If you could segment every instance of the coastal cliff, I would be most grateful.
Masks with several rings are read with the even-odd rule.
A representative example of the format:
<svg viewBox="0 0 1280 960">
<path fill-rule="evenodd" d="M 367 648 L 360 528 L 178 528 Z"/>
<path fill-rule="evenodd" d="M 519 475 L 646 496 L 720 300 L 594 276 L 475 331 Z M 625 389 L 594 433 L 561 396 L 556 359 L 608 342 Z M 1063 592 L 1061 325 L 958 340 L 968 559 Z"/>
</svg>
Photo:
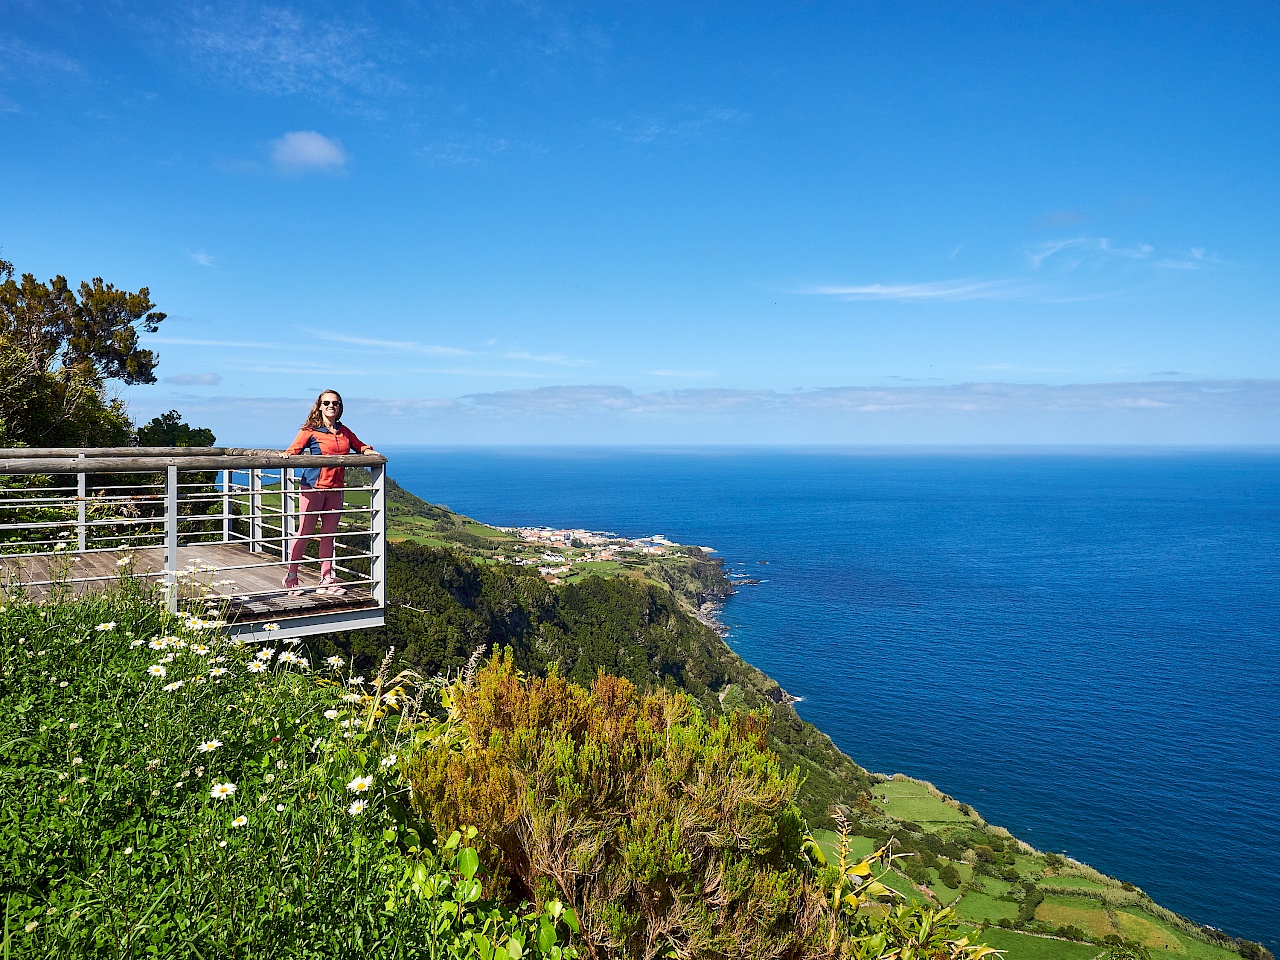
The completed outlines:
<svg viewBox="0 0 1280 960">
<path fill-rule="evenodd" d="M 1091 960 L 1100 944 L 1122 942 L 1194 956 L 1227 958 L 1254 947 L 1166 910 L 1136 887 L 1064 857 L 1043 853 L 984 820 L 978 811 L 920 780 L 869 772 L 839 750 L 826 734 L 797 715 L 793 699 L 777 682 L 730 650 L 715 614 L 734 588 L 713 550 L 670 543 L 661 537 L 632 542 L 603 533 L 490 527 L 422 500 L 393 485 L 387 627 L 321 638 L 318 646 L 349 654 L 370 667 L 393 645 L 407 664 L 424 673 L 459 670 L 477 649 L 509 648 L 520 670 L 539 676 L 554 669 L 570 680 L 589 684 L 600 671 L 627 678 L 642 689 L 656 687 L 686 693 L 710 716 L 746 710 L 767 713 L 769 746 L 802 778 L 797 803 L 821 843 L 832 845 L 838 817 L 844 820 L 866 852 L 890 842 L 905 856 L 891 882 L 905 898 L 951 907 L 1012 959 L 1038 956 L 1046 937 L 1061 945 L 1054 956 Z"/>
</svg>

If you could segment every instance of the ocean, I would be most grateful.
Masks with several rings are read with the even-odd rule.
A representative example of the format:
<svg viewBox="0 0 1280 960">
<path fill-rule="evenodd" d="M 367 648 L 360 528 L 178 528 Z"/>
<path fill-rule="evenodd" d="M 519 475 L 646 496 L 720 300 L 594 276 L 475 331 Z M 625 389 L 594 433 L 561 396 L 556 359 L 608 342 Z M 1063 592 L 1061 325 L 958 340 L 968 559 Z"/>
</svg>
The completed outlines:
<svg viewBox="0 0 1280 960">
<path fill-rule="evenodd" d="M 730 646 L 802 700 L 797 709 L 865 768 L 926 779 L 1041 850 L 1063 852 L 1143 888 L 1158 902 L 1194 920 L 1280 947 L 1280 491 L 1280 454 L 1247 452 L 815 451 L 752 449 L 391 449 L 390 474 L 414 493 L 488 523 L 572 526 L 714 547 L 730 570 L 761 582 L 741 587 L 722 610 Z"/>
</svg>

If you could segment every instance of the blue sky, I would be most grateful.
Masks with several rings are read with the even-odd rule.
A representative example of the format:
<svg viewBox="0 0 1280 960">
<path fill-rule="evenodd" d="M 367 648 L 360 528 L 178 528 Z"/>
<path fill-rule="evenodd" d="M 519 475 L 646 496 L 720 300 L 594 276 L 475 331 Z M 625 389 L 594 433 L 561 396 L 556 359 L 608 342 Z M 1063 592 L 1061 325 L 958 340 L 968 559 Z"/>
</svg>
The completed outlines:
<svg viewBox="0 0 1280 960">
<path fill-rule="evenodd" d="M 169 318 L 151 342 L 161 355 L 160 384 L 123 391 L 138 419 L 175 407 L 229 444 L 283 444 L 319 389 L 342 390 L 349 423 L 375 443 L 1280 443 L 1280 135 L 1280 9 L 1273 4 L 423 3 L 348 5 L 0 2 L 0 254 L 23 271 L 147 287 Z"/>
</svg>

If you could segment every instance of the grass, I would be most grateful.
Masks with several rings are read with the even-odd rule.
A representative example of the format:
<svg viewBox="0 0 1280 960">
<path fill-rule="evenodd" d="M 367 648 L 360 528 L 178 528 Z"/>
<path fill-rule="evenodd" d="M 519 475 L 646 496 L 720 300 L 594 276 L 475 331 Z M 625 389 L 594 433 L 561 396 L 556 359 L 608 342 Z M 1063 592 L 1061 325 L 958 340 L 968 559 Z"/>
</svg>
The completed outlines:
<svg viewBox="0 0 1280 960">
<path fill-rule="evenodd" d="M 1116 912 L 1116 923 L 1122 936 L 1139 942 L 1150 949 L 1170 952 L 1185 953 L 1185 947 L 1180 939 L 1169 929 L 1154 919 L 1136 912 L 1121 910 Z"/>
<path fill-rule="evenodd" d="M 988 945 L 1007 952 L 1004 956 L 1010 960 L 1093 960 L 1102 950 L 1097 945 L 1073 943 L 1049 938 L 1032 936 L 1014 931 L 992 927 L 972 937 Z"/>
<path fill-rule="evenodd" d="M 1110 888 L 1106 885 L 1085 877 L 1069 876 L 1045 876 L 1043 884 L 1048 885 L 1094 891 L 1103 891 Z"/>
<path fill-rule="evenodd" d="M 482 899 L 478 859 L 459 837 L 439 838 L 406 807 L 398 760 L 412 745 L 411 678 L 351 678 L 338 663 L 313 665 L 299 645 L 233 642 L 163 611 L 155 596 L 127 579 L 119 592 L 68 602 L 0 606 L 0 794 L 0 882 L 4 957 L 127 956 L 453 957 L 469 954 L 481 932 L 491 941 L 527 940 L 539 921 Z"/>
<path fill-rule="evenodd" d="M 1055 926 L 1076 926 L 1083 930 L 1090 936 L 1098 938 L 1118 932 L 1102 904 L 1088 899 L 1049 894 L 1036 911 L 1036 918 Z"/>
<path fill-rule="evenodd" d="M 893 818 L 924 824 L 956 823 L 969 820 L 958 809 L 931 795 L 926 785 L 912 781 L 893 780 L 877 786 L 875 793 L 885 801 L 881 806 Z"/>
<path fill-rule="evenodd" d="M 956 913 L 962 919 L 970 922 L 993 921 L 1000 919 L 1014 919 L 1018 913 L 1018 906 L 1012 902 L 1000 900 L 985 893 L 970 892 L 965 894 L 956 906 Z"/>
<path fill-rule="evenodd" d="M 960 888 L 952 888 L 941 882 L 939 878 L 937 870 L 931 870 L 932 881 L 928 885 L 941 904 L 945 905 L 954 900 Z"/>
</svg>

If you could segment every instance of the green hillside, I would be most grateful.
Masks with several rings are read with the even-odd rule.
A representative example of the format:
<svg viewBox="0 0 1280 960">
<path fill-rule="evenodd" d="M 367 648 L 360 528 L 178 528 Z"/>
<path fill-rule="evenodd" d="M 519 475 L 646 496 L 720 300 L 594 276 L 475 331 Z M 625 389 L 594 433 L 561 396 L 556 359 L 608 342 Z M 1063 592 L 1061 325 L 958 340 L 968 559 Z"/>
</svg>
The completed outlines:
<svg viewBox="0 0 1280 960">
<path fill-rule="evenodd" d="M 625 677 L 639 686 L 684 691 L 711 714 L 747 710 L 768 710 L 770 746 L 802 777 L 798 804 L 813 828 L 830 844 L 836 808 L 849 819 L 863 853 L 891 841 L 903 857 L 895 884 L 907 898 L 954 909 L 1012 958 L 1096 956 L 1102 945 L 1124 941 L 1170 955 L 1209 959 L 1237 956 L 1238 942 L 1163 909 L 1135 887 L 1058 856 L 1041 854 L 983 820 L 978 812 L 920 781 L 872 774 L 841 753 L 824 733 L 800 718 L 776 683 L 736 655 L 713 630 L 694 616 L 703 601 L 724 595 L 728 588 L 721 566 L 695 547 L 562 578 L 539 575 L 537 567 L 514 562 L 543 548 L 424 501 L 394 485 L 391 490 L 390 611 L 385 629 L 323 638 L 320 647 L 349 652 L 371 664 L 392 644 L 415 669 L 432 672 L 459 668 L 477 647 L 510 647 L 520 668 L 541 675 L 554 666 L 570 679 L 588 683 L 598 670 Z"/>
</svg>

